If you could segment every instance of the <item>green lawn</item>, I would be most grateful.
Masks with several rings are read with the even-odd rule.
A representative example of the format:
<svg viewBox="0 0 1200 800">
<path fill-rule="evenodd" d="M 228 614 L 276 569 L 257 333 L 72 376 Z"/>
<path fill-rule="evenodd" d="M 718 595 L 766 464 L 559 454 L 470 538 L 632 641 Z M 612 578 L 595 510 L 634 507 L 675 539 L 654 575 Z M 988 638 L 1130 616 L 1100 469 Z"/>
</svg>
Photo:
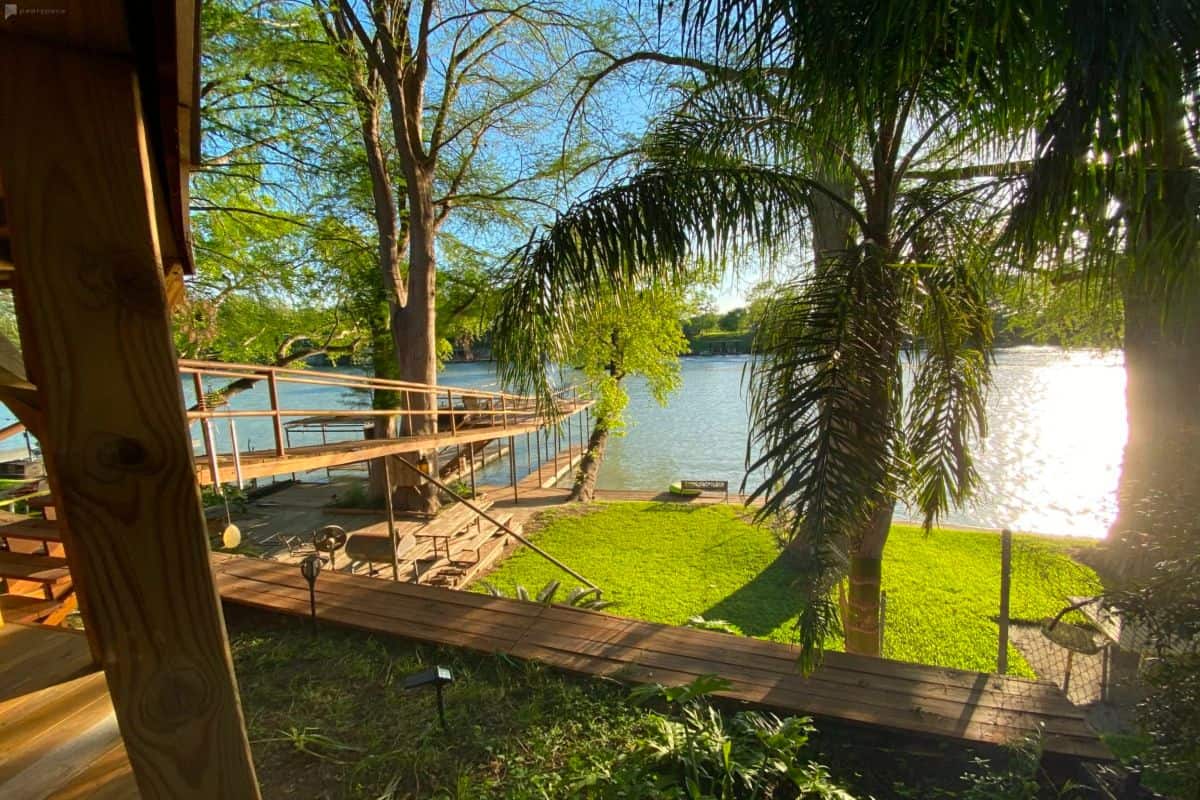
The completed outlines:
<svg viewBox="0 0 1200 800">
<path fill-rule="evenodd" d="M 644 503 L 611 503 L 583 510 L 555 510 L 535 538 L 538 545 L 601 586 L 616 604 L 611 613 L 678 625 L 694 615 L 730 621 L 747 635 L 781 641 L 791 639 L 797 601 L 792 572 L 781 559 L 771 531 L 751 523 L 737 507 Z M 995 670 L 999 594 L 999 536 L 989 532 L 941 529 L 927 536 L 916 526 L 896 525 L 885 552 L 883 584 L 888 596 L 884 655 L 901 660 L 983 671 Z M 1069 595 L 1092 593 L 1100 587 L 1095 573 L 1071 560 L 1066 552 L 1084 541 L 1018 535 L 1014 548 L 1012 618 L 1033 621 L 1058 612 Z M 553 579 L 564 579 L 562 572 L 532 552 L 522 548 L 486 579 L 510 594 L 517 583 L 534 591 Z M 1032 675 L 1024 659 L 1010 647 L 1010 672 Z"/>
</svg>

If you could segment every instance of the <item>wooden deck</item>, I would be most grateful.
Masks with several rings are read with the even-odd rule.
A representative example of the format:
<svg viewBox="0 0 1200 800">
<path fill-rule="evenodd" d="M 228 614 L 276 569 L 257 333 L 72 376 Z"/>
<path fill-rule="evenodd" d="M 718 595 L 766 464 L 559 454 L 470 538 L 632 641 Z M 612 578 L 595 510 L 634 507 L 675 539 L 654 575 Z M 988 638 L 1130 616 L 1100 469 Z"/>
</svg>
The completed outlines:
<svg viewBox="0 0 1200 800">
<path fill-rule="evenodd" d="M 973 743 L 1004 744 L 1042 727 L 1046 753 L 1095 760 L 1113 758 L 1077 709 L 1052 684 L 829 652 L 824 665 L 809 678 L 795 673 L 795 650 L 785 645 L 713 632 L 648 623 L 580 609 L 542 605 L 436 588 L 337 574 L 322 575 L 317 584 L 318 616 L 328 622 L 422 641 L 535 660 L 573 672 L 630 681 L 681 684 L 703 674 L 719 674 L 733 684 L 725 696 L 775 710 Z M 289 614 L 308 615 L 308 587 L 296 568 L 244 557 L 212 554 L 212 563 L 219 591 L 225 601 Z"/>
<path fill-rule="evenodd" d="M 104 674 L 94 666 L 85 637 L 79 632 L 57 628 L 7 623 L 0 627 L 0 797 L 18 799 L 29 798 L 123 800 L 139 797 L 113 711 Z"/>
</svg>

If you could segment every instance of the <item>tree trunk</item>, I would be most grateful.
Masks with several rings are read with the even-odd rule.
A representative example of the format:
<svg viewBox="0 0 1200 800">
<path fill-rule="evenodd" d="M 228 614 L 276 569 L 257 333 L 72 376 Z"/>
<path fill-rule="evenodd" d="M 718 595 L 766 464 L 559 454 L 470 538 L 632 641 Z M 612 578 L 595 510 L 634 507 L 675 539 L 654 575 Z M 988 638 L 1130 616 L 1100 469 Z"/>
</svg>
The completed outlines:
<svg viewBox="0 0 1200 800">
<path fill-rule="evenodd" d="M 1164 322 L 1162 302 L 1140 291 L 1125 291 L 1125 341 L 1126 391 L 1128 431 L 1118 492 L 1118 515 L 1110 531 L 1105 562 L 1116 576 L 1135 579 L 1146 574 L 1156 558 L 1149 548 L 1168 527 L 1186 524 L 1195 514 L 1195 498 L 1200 497 L 1200 319 L 1193 310 L 1200 305 L 1195 288 L 1185 309 L 1177 309 Z"/>
<path fill-rule="evenodd" d="M 436 331 L 436 262 L 435 241 L 437 226 L 433 204 L 433 171 L 416 168 L 407 171 L 409 206 L 412 210 L 409 222 L 409 270 L 406 303 L 392 307 L 391 325 L 400 379 L 434 386 L 437 382 Z M 396 472 L 395 504 L 401 509 L 431 513 L 437 512 L 437 488 L 406 467 L 401 466 Z M 405 391 L 402 405 L 410 413 L 402 418 L 401 429 L 404 434 L 415 436 L 429 435 L 437 432 L 437 400 L 433 393 Z M 436 451 L 413 452 L 399 456 L 410 464 L 418 465 L 423 457 L 429 460 L 431 473 L 437 474 Z"/>
<path fill-rule="evenodd" d="M 371 322 L 372 346 L 371 350 L 373 373 L 377 378 L 398 379 L 398 368 L 388 315 L 373 315 Z M 370 461 L 368 495 L 371 505 L 380 507 L 384 506 L 387 490 L 386 473 L 380 460 Z M 372 408 L 380 411 L 401 408 L 401 398 L 398 392 L 380 389 L 372 391 Z M 397 434 L 396 417 L 375 417 L 371 425 L 371 438 L 377 439 L 394 438 Z M 393 483 L 397 472 L 403 469 L 398 466 L 392 469 Z M 385 305 L 381 290 L 379 300 L 380 305 Z"/>
<path fill-rule="evenodd" d="M 589 439 L 587 450 L 580 463 L 579 472 L 572 490 L 569 500 L 586 503 L 591 502 L 594 498 L 599 471 L 604 455 L 606 446 L 610 433 L 608 422 L 597 418 Z"/>
<path fill-rule="evenodd" d="M 886 500 L 878 504 L 857 546 L 850 552 L 849 567 L 849 587 L 847 613 L 844 623 L 847 652 L 880 657 L 880 610 L 882 557 L 893 516 L 893 504 Z"/>
<path fill-rule="evenodd" d="M 1178 232 L 1187 229 L 1194 204 L 1190 176 L 1191 154 L 1181 134 L 1165 138 L 1160 157 L 1175 168 L 1161 170 L 1148 187 L 1141 205 L 1130 215 L 1132 250 L 1122 288 L 1125 317 L 1126 398 L 1128 431 L 1118 495 L 1118 516 L 1110 530 L 1106 564 L 1117 577 L 1136 579 L 1147 575 L 1157 559 L 1151 547 L 1175 528 L 1193 529 L 1200 489 L 1200 282 L 1194 244 Z"/>
</svg>

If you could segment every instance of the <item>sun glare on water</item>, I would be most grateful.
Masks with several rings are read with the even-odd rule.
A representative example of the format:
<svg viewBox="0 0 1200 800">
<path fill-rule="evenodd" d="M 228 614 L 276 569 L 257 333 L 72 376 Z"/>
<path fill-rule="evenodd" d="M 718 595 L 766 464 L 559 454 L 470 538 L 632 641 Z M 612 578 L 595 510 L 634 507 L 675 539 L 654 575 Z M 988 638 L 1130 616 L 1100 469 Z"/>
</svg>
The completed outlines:
<svg viewBox="0 0 1200 800">
<path fill-rule="evenodd" d="M 1120 475 L 1122 451 L 1127 432 L 1124 397 L 1125 373 L 1120 353 L 1056 352 L 1054 359 L 1047 359 L 1043 348 L 1009 350 L 1003 357 L 1007 379 L 994 385 L 988 402 L 990 433 L 978 451 L 977 466 L 985 480 L 971 514 L 975 523 L 995 527 L 1010 526 L 1018 530 L 1103 538 L 1116 513 L 1116 491 Z"/>
</svg>

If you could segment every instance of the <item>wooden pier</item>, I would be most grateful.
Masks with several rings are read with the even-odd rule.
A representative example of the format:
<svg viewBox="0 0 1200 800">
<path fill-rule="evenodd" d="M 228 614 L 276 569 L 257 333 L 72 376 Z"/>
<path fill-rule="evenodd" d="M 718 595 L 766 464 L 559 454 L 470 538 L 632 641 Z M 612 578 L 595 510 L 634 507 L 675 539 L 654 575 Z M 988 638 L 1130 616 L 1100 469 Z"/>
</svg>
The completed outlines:
<svg viewBox="0 0 1200 800">
<path fill-rule="evenodd" d="M 441 451 L 449 447 L 475 444 L 536 434 L 561 424 L 568 449 L 587 435 L 584 418 L 594 402 L 573 386 L 554 392 L 552 409 L 542 408 L 535 398 L 507 393 L 413 383 L 343 374 L 226 363 L 180 360 L 180 375 L 192 384 L 192 404 L 186 414 L 190 423 L 199 423 L 201 448 L 194 461 L 198 483 L 211 485 L 328 468 L 415 452 Z M 284 408 L 279 399 L 279 386 L 287 384 L 338 388 L 349 391 L 385 390 L 399 394 L 403 400 L 400 410 Z M 433 431 L 384 439 L 354 438 L 293 447 L 287 442 L 287 426 L 294 422 L 329 425 L 340 419 L 364 424 L 381 417 L 399 418 L 403 429 Z M 270 419 L 273 424 L 273 447 L 267 450 L 241 451 L 236 445 L 227 453 L 217 452 L 215 425 L 230 425 L 230 438 L 236 443 L 236 421 L 244 419 Z M 212 391 L 214 378 L 225 383 L 250 381 L 266 392 L 267 408 L 235 410 L 225 407 Z"/>
<path fill-rule="evenodd" d="M 1113 758 L 1077 709 L 1050 683 L 829 652 L 823 666 L 807 678 L 796 673 L 796 650 L 781 644 L 720 633 L 649 623 L 571 607 L 549 606 L 427 586 L 383 581 L 335 573 L 321 576 L 316 585 L 318 617 L 326 622 L 421 641 L 534 660 L 577 673 L 640 683 L 683 684 L 700 675 L 717 674 L 731 681 L 725 697 L 780 711 L 969 743 L 1003 745 L 1042 728 L 1046 753 L 1105 762 Z M 211 559 L 219 593 L 224 601 L 300 616 L 309 614 L 308 585 L 294 566 L 214 553 Z"/>
</svg>

